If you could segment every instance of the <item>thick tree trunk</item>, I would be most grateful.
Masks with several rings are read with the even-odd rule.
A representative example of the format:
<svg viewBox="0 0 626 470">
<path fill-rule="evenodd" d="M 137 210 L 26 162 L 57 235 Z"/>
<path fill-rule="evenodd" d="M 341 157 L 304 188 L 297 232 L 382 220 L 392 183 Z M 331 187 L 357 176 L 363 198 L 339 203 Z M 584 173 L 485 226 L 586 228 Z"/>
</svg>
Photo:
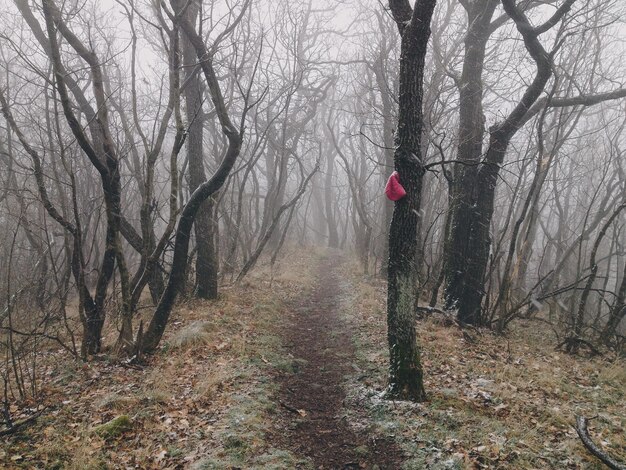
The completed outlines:
<svg viewBox="0 0 626 470">
<path fill-rule="evenodd" d="M 415 327 L 419 287 L 418 245 L 419 216 L 424 169 L 421 152 L 421 140 L 423 124 L 423 113 L 422 108 L 424 68 L 432 14 L 436 0 L 423 0 L 416 3 L 414 11 L 406 1 L 390 1 L 390 7 L 402 37 L 399 82 L 399 116 L 394 164 L 407 195 L 395 203 L 389 235 L 388 293 L 387 306 L 388 340 L 390 356 L 390 367 L 388 395 L 395 398 L 422 401 L 426 396 L 423 384 L 423 374 Z"/>
<path fill-rule="evenodd" d="M 471 257 L 473 247 L 470 246 L 472 231 L 477 223 L 475 211 L 478 187 L 478 166 L 482 157 L 485 120 L 483 109 L 483 73 L 486 45 L 490 35 L 489 26 L 498 2 L 494 0 L 489 0 L 486 5 L 476 3 L 468 4 L 467 8 L 468 22 L 468 30 L 465 40 L 465 54 L 459 86 L 460 99 L 458 148 L 457 155 L 458 162 L 455 168 L 450 200 L 451 228 L 445 247 L 444 258 L 444 267 L 446 282 L 444 298 L 447 309 L 459 308 L 465 292 L 469 271 L 476 268 L 465 261 Z M 469 318 L 462 318 L 463 322 L 468 322 Z M 482 282 L 478 289 L 482 291 Z"/>
<path fill-rule="evenodd" d="M 504 158 L 506 151 L 506 147 L 493 140 L 488 153 L 496 164 L 486 165 L 481 168 L 477 181 L 477 196 L 473 205 L 465 215 L 470 216 L 469 225 L 470 229 L 466 243 L 465 264 L 464 277 L 458 301 L 458 320 L 464 324 L 478 325 L 482 324 L 482 301 L 484 294 L 484 284 L 491 246 L 491 222 L 493 214 L 495 194 L 500 165 Z"/>
<path fill-rule="evenodd" d="M 484 294 L 484 284 L 491 246 L 490 227 L 493 214 L 495 194 L 498 176 L 509 144 L 514 135 L 526 121 L 529 110 L 540 96 L 552 74 L 552 55 L 545 50 L 538 39 L 539 35 L 558 23 L 569 10 L 575 0 L 567 0 L 547 22 L 535 28 L 513 0 L 501 0 L 508 16 L 514 21 L 528 51 L 537 66 L 536 75 L 519 102 L 503 122 L 491 126 L 489 145 L 484 161 L 477 170 L 475 164 L 464 166 L 468 168 L 475 167 L 467 175 L 462 172 L 455 184 L 463 193 L 463 199 L 456 199 L 450 241 L 447 247 L 447 273 L 449 277 L 446 292 L 446 305 L 458 308 L 458 320 L 463 323 L 478 325 L 483 322 L 481 306 Z M 472 155 L 478 150 L 478 135 L 468 134 L 469 139 L 466 145 L 475 145 Z M 461 124 L 459 151 L 460 160 L 464 154 L 461 150 L 465 140 L 464 124 Z M 475 111 L 480 104 L 475 103 L 465 111 Z M 482 119 L 482 113 L 470 115 L 475 119 Z M 475 132 L 480 127 L 467 123 Z M 481 66 L 484 58 L 484 47 L 482 47 Z M 475 96 L 466 99 L 481 99 Z M 465 120 L 462 114 L 461 121 Z"/>
<path fill-rule="evenodd" d="M 97 312 L 93 310 L 89 311 L 83 310 L 85 315 L 85 321 L 83 329 L 83 335 L 81 347 L 81 357 L 86 358 L 100 352 L 102 346 L 101 342 L 103 325 L 104 325 L 104 316 L 101 312 Z"/>
</svg>

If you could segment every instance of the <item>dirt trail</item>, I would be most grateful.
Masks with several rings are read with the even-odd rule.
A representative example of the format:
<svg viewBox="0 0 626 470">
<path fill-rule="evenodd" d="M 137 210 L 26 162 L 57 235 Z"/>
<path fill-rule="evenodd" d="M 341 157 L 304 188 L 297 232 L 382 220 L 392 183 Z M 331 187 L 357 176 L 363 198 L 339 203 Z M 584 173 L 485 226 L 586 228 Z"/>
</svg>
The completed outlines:
<svg viewBox="0 0 626 470">
<path fill-rule="evenodd" d="M 312 459 L 316 469 L 400 469 L 401 453 L 392 442 L 384 439 L 374 439 L 367 435 L 356 434 L 341 417 L 345 393 L 341 383 L 350 372 L 354 354 L 350 333 L 347 326 L 340 318 L 338 310 L 341 306 L 342 289 L 346 288 L 334 270 L 339 263 L 337 256 L 332 255 L 322 259 L 319 266 L 315 285 L 311 293 L 294 303 L 292 317 L 281 331 L 284 343 L 293 356 L 294 372 L 278 375 L 276 380 L 280 383 L 280 419 L 269 440 L 302 456 Z"/>
</svg>

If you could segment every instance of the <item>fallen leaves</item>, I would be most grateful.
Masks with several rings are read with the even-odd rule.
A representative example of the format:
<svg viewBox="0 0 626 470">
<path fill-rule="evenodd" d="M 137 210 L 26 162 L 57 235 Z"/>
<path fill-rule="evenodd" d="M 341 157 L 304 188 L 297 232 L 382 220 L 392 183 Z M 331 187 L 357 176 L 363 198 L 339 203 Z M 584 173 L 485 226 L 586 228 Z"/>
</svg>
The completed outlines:
<svg viewBox="0 0 626 470">
<path fill-rule="evenodd" d="M 396 434 L 403 443 L 415 468 L 447 467 L 480 468 L 587 468 L 588 457 L 572 426 L 575 414 L 599 415 L 606 424 L 597 437 L 600 445 L 606 445 L 626 462 L 626 416 L 622 413 L 626 406 L 624 367 L 601 359 L 576 359 L 561 353 L 555 353 L 550 339 L 537 334 L 536 325 L 516 323 L 506 338 L 484 332 L 474 345 L 467 343 L 459 329 L 437 323 L 434 319 L 419 321 L 417 325 L 429 401 L 423 406 L 425 417 L 405 407 L 365 398 L 362 393 L 355 393 L 350 403 L 353 419 L 359 420 L 359 426 L 368 426 L 368 420 L 393 422 L 401 431 Z M 372 366 L 371 357 L 386 359 L 384 352 L 386 331 L 384 286 L 373 279 L 366 282 L 346 269 L 345 275 L 355 283 L 354 308 L 346 310 L 346 315 L 356 334 L 355 342 L 359 345 L 360 368 L 367 370 L 367 382 L 361 378 L 364 374 L 354 374 L 353 383 L 375 390 L 384 390 L 387 378 L 385 368 Z"/>
<path fill-rule="evenodd" d="M 347 405 L 352 411 L 350 424 L 365 429 L 375 428 L 405 443 L 408 455 L 433 467 L 448 462 L 468 468 L 584 468 L 590 464 L 572 426 L 574 414 L 597 415 L 598 425 L 594 432 L 599 445 L 624 458 L 626 446 L 624 430 L 626 426 L 623 364 L 604 362 L 600 359 L 574 359 L 560 353 L 553 353 L 550 347 L 528 338 L 524 330 L 513 331 L 508 340 L 486 333 L 473 344 L 467 344 L 458 329 L 429 322 L 418 323 L 430 402 L 421 405 L 388 402 L 379 398 L 386 382 L 384 286 L 379 282 L 370 287 L 357 287 L 352 310 L 345 308 L 363 359 L 353 365 L 355 385 L 366 385 Z M 183 307 L 172 326 L 179 331 L 191 322 L 215 320 L 204 347 L 189 351 L 166 351 L 154 357 L 144 370 L 131 369 L 99 357 L 97 361 L 85 365 L 68 362 L 61 353 L 51 352 L 46 358 L 42 394 L 50 409 L 19 438 L 8 438 L 0 451 L 0 467 L 52 468 L 54 462 L 74 460 L 76 464 L 95 464 L 103 459 L 116 468 L 186 468 L 208 456 L 227 468 L 234 465 L 228 452 L 258 452 L 267 447 L 261 438 L 272 412 L 272 402 L 262 395 L 271 386 L 262 372 L 276 361 L 270 346 L 259 346 L 252 335 L 268 325 L 256 326 L 255 322 L 282 314 L 267 307 L 275 294 L 254 282 L 246 288 L 251 292 L 227 291 L 231 298 L 215 304 L 194 303 L 193 308 Z M 128 414 L 135 424 L 122 437 L 106 440 L 87 431 L 122 414 Z M 31 402 L 11 406 L 10 413 L 20 419 L 42 409 Z M 224 435 L 238 431 L 241 445 L 230 450 L 223 448 Z M 311 417 L 309 410 L 291 406 L 294 423 Z M 283 294 L 293 296 L 304 281 L 296 277 Z M 244 335 L 242 323 L 251 325 Z"/>
</svg>

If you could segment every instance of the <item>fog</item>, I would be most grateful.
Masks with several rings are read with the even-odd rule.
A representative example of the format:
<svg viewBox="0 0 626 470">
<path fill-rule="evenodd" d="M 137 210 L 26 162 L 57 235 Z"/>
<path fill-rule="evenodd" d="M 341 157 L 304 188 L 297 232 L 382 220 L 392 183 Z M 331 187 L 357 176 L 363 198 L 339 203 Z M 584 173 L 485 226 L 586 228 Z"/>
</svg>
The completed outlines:
<svg viewBox="0 0 626 470">
<path fill-rule="evenodd" d="M 132 356 L 140 339 L 146 351 L 157 348 L 173 305 L 180 295 L 214 299 L 222 287 L 241 282 L 259 262 L 277 264 L 288 247 L 325 246 L 355 255 L 364 274 L 385 278 L 396 264 L 390 253 L 390 225 L 410 206 L 414 233 L 401 240 L 410 250 L 421 307 L 457 312 L 463 322 L 504 332 L 517 319 L 539 318 L 550 325 L 556 339 L 575 349 L 579 340 L 618 349 L 624 345 L 626 179 L 624 158 L 626 115 L 626 6 L 619 0 L 580 2 L 511 2 L 519 15 L 513 19 L 498 2 L 440 1 L 435 8 L 425 54 L 422 100 L 419 104 L 419 127 L 403 127 L 400 110 L 412 98 L 403 91 L 399 76 L 404 22 L 382 2 L 254 0 L 196 2 L 3 0 L 0 4 L 0 82 L 3 116 L 0 122 L 0 209 L 2 321 L 14 324 L 17 311 L 22 329 L 55 337 L 76 354 L 89 355 L 102 350 L 102 326 L 113 322 L 120 336 L 106 346 Z M 394 203 L 385 198 L 384 187 L 394 169 L 407 181 L 407 198 Z M 404 170 L 404 150 L 414 157 L 415 179 Z M 144 338 L 138 338 L 140 312 L 146 312 Z M 526 23 L 542 30 L 524 37 Z M 405 45 L 405 60 L 420 48 Z"/>
</svg>

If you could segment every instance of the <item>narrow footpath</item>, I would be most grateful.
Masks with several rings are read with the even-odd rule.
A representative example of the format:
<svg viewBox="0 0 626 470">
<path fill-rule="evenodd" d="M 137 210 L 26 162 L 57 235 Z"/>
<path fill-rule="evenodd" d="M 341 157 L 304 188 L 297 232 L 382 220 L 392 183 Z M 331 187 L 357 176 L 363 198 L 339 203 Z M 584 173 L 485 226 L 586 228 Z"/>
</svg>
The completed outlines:
<svg viewBox="0 0 626 470">
<path fill-rule="evenodd" d="M 280 404 L 279 419 L 269 437 L 274 444 L 310 459 L 316 469 L 400 469 L 402 457 L 401 452 L 392 441 L 355 433 L 343 417 L 343 404 L 345 397 L 343 382 L 352 371 L 351 364 L 354 359 L 354 349 L 348 327 L 340 318 L 341 299 L 347 287 L 335 272 L 340 260 L 335 255 L 329 255 L 320 261 L 314 287 L 310 293 L 293 304 L 291 316 L 281 328 L 282 339 L 293 359 L 293 372 L 277 374 L 276 379 L 280 385 L 278 396 Z"/>
</svg>

